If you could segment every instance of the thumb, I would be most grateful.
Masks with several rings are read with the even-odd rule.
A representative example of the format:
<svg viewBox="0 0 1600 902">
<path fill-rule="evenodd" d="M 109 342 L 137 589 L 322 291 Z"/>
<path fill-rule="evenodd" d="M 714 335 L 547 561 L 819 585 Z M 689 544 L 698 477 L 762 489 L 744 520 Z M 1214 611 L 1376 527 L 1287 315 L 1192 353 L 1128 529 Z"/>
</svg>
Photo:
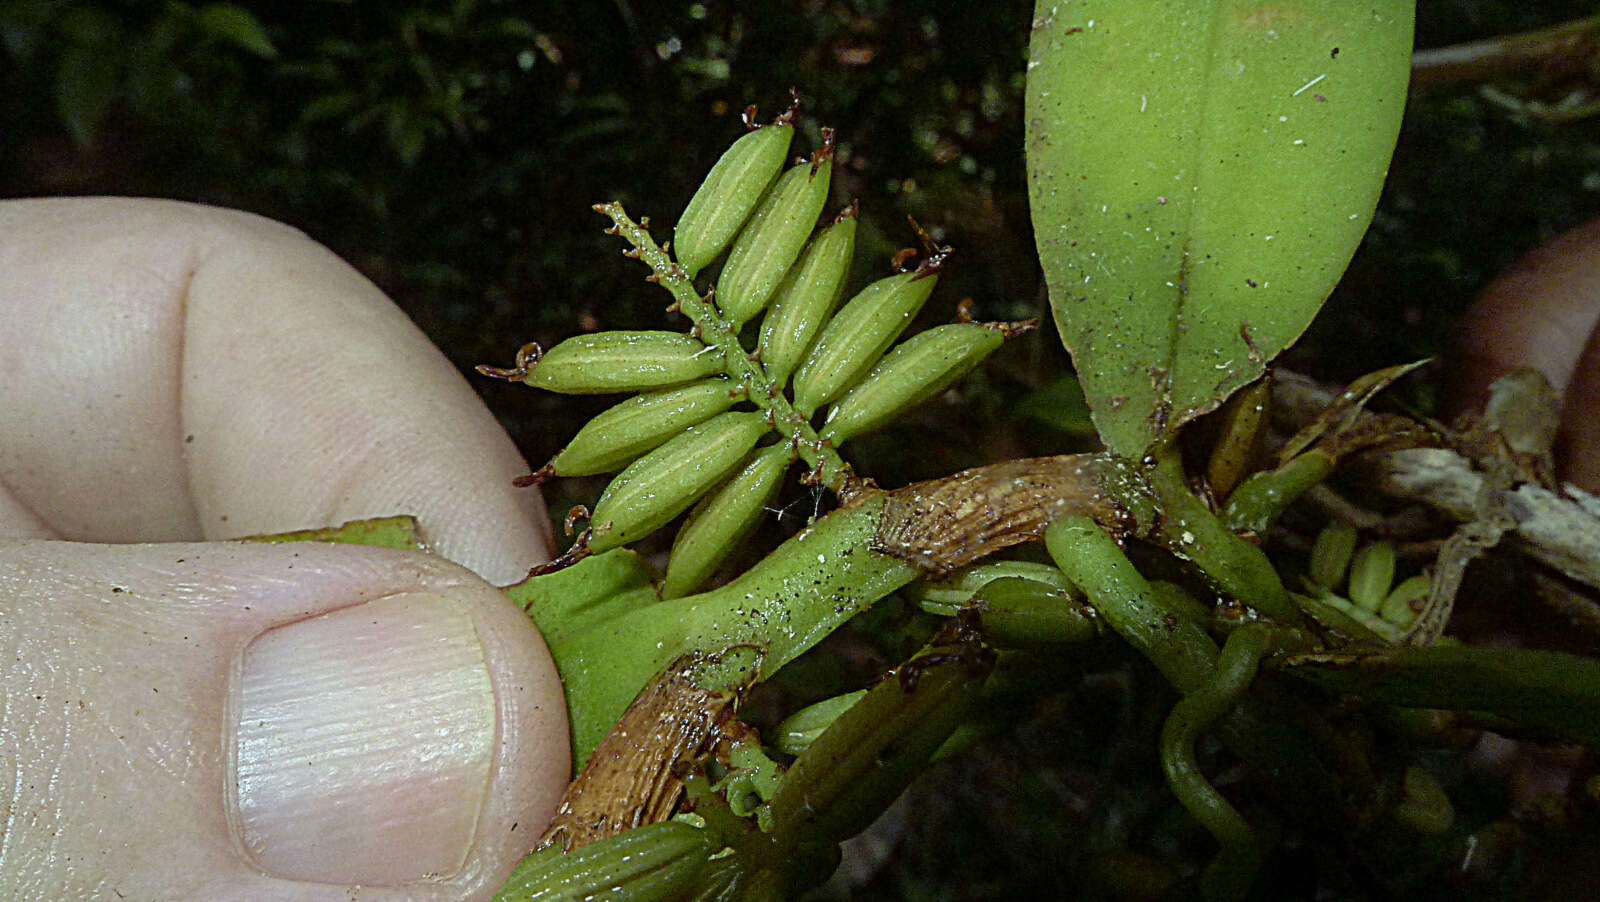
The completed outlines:
<svg viewBox="0 0 1600 902">
<path fill-rule="evenodd" d="M 560 685 L 541 639 L 504 595 L 464 569 L 432 556 L 349 546 L 213 544 L 108 546 L 51 542 L 0 542 L 0 683 L 0 769 L 11 775 L 0 870 L 20 898 L 110 898 L 346 900 L 359 885 L 361 899 L 487 899 L 549 819 L 567 776 L 569 752 Z"/>
</svg>

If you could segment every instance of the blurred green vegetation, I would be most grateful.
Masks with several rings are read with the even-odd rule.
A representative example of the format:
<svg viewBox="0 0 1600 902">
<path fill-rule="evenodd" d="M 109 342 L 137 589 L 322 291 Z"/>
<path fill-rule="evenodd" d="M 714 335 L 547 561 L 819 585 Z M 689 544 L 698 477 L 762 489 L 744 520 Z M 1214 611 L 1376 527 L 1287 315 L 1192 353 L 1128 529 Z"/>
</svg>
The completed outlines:
<svg viewBox="0 0 1600 902">
<path fill-rule="evenodd" d="M 946 322 L 966 296 L 981 319 L 1017 319 L 1045 312 L 1026 211 L 1022 155 L 1022 78 L 1030 2 L 601 2 L 403 0 L 390 4 L 5 0 L 0 18 L 0 196 L 143 194 L 237 207 L 292 223 L 352 262 L 389 293 L 459 367 L 507 362 L 518 345 L 595 329 L 682 327 L 589 205 L 618 198 L 666 231 L 708 167 L 741 130 L 738 113 L 751 102 L 771 117 L 796 89 L 805 102 L 796 152 L 816 146 L 821 124 L 840 131 L 833 203 L 862 200 L 857 282 L 885 271 L 892 252 L 915 243 L 908 214 L 958 250 L 923 318 Z M 856 898 L 1134 898 L 1171 877 L 1162 861 L 1204 862 L 1210 846 L 1173 808 L 1161 785 L 1151 737 L 1171 699 L 1140 663 L 1052 662 L 1032 678 L 1072 688 L 1011 712 L 1023 724 L 941 770 L 911 795 L 907 842 Z M 1531 74 L 1497 86 L 1498 101 L 1471 85 L 1414 99 L 1375 225 L 1345 281 L 1288 363 L 1330 381 L 1444 350 L 1460 310 L 1498 269 L 1551 235 L 1600 214 L 1600 119 L 1552 120 L 1514 100 L 1549 102 L 1598 90 L 1593 61 L 1556 79 Z M 1377 834 L 1359 845 L 1298 840 L 1277 857 L 1266 884 L 1282 898 L 1509 898 L 1578 879 L 1571 850 L 1596 834 L 1594 806 L 1528 820 L 1508 817 L 1501 789 L 1437 750 L 1417 752 L 1414 727 L 1395 723 L 1349 740 L 1395 765 L 1429 754 L 1460 809 L 1457 832 L 1433 842 Z M 1049 328 L 1000 352 L 951 397 L 929 404 L 893 429 L 854 441 L 850 456 L 885 486 L 995 459 L 1083 448 L 1091 439 L 1069 390 L 1067 357 Z M 1592 2 L 1421 0 L 1417 44 L 1434 47 L 1547 26 L 1592 13 Z M 571 399 L 473 378 L 491 407 L 536 465 L 611 399 Z M 857 624 L 824 647 L 826 667 L 801 665 L 773 691 L 807 692 L 806 678 L 848 665 L 870 674 L 899 660 Z M 553 511 L 598 497 L 603 481 L 565 480 L 545 486 Z M 815 497 L 798 488 L 783 500 L 793 525 L 812 512 Z M 1452 871 L 1468 841 L 1501 858 Z"/>
</svg>

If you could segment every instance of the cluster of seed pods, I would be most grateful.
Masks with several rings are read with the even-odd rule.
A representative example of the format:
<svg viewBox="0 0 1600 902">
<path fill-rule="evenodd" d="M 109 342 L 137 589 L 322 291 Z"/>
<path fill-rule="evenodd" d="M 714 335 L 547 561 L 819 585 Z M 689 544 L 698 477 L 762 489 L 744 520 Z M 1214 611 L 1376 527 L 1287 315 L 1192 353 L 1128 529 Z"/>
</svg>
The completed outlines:
<svg viewBox="0 0 1600 902">
<path fill-rule="evenodd" d="M 768 125 L 753 127 L 723 154 L 690 201 L 674 230 L 673 264 L 690 281 L 725 253 L 710 296 L 709 314 L 687 331 L 609 331 L 571 337 L 546 350 L 526 345 L 513 369 L 479 368 L 482 372 L 556 392 L 578 394 L 638 392 L 595 417 L 531 480 L 618 472 L 592 510 L 588 551 L 599 552 L 642 539 L 692 508 L 676 538 L 662 592 L 669 598 L 698 589 L 771 503 L 797 454 L 795 432 L 760 401 L 783 395 L 794 421 L 820 420 L 814 435 L 830 448 L 885 424 L 905 410 L 943 391 L 1029 323 L 979 323 L 966 320 L 934 327 L 895 345 L 936 287 L 942 253 L 865 286 L 842 304 L 855 246 L 858 205 L 851 203 L 817 230 L 830 187 L 834 150 L 832 130 L 822 129 L 822 147 L 784 169 L 795 127 L 793 107 Z M 710 332 L 735 335 L 760 316 L 754 348 L 737 350 L 758 362 L 763 385 L 737 378 L 726 351 L 703 338 Z"/>
</svg>

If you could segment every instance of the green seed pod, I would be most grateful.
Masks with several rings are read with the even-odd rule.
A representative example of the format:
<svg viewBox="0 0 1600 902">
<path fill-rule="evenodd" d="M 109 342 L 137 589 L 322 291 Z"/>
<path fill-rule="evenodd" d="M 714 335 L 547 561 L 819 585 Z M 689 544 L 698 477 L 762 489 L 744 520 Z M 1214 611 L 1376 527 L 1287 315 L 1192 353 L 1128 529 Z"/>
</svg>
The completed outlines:
<svg viewBox="0 0 1600 902">
<path fill-rule="evenodd" d="M 988 582 L 973 598 L 973 605 L 979 612 L 981 628 L 986 638 L 1000 648 L 1025 648 L 1045 644 L 1076 643 L 1095 638 L 1102 631 L 1099 619 L 1087 605 L 1050 584 L 1016 576 L 1007 576 Z"/>
<path fill-rule="evenodd" d="M 759 343 L 760 358 L 768 376 L 781 387 L 800 363 L 841 299 L 852 260 L 857 226 L 856 205 L 852 204 L 808 246 L 797 265 L 793 267 L 774 293 L 771 305 L 761 324 Z"/>
<path fill-rule="evenodd" d="M 967 373 L 1004 342 L 1003 333 L 997 328 L 970 322 L 937 326 L 916 335 L 891 350 L 865 377 L 846 392 L 834 405 L 823 427 L 822 436 L 838 443 L 881 426 L 906 410 L 942 391 Z"/>
<path fill-rule="evenodd" d="M 674 254 L 691 278 L 727 248 L 756 207 L 782 168 L 794 131 L 793 125 L 776 123 L 749 132 L 737 140 L 720 158 L 689 202 L 674 231 Z"/>
<path fill-rule="evenodd" d="M 1310 555 L 1309 576 L 1312 582 L 1325 589 L 1333 590 L 1338 588 L 1342 583 L 1357 542 L 1357 535 L 1353 526 L 1340 523 L 1329 523 L 1319 532 Z"/>
<path fill-rule="evenodd" d="M 664 525 L 728 475 L 749 452 L 759 438 L 769 429 L 765 414 L 758 412 L 728 412 L 688 429 L 630 465 L 610 483 L 595 506 L 591 519 L 595 532 L 588 546 L 596 553 L 638 540 Z"/>
<path fill-rule="evenodd" d="M 1452 803 L 1447 792 L 1432 774 L 1420 766 L 1412 765 L 1406 769 L 1402 782 L 1403 794 L 1393 811 L 1393 815 L 1399 823 L 1418 833 L 1430 836 L 1442 834 L 1449 830 L 1454 820 L 1454 812 Z"/>
<path fill-rule="evenodd" d="M 689 382 L 716 374 L 724 368 L 723 356 L 714 349 L 681 333 L 662 331 L 609 331 L 570 337 L 528 363 L 522 379 L 527 385 L 567 394 L 599 394 L 648 390 Z"/>
<path fill-rule="evenodd" d="M 721 846 L 708 831 L 678 821 L 665 821 L 628 830 L 563 854 L 554 849 L 541 850 L 523 858 L 494 898 L 494 902 L 520 902 L 533 899 L 566 902 L 602 898 L 612 902 L 648 902 L 678 895 L 690 889 L 706 868 L 711 854 Z"/>
<path fill-rule="evenodd" d="M 689 427 L 705 421 L 729 408 L 742 395 L 726 377 L 715 377 L 680 387 L 658 390 L 626 399 L 591 419 L 549 464 L 549 471 L 560 476 L 582 476 L 616 471 Z"/>
<path fill-rule="evenodd" d="M 738 327 L 764 309 L 779 284 L 795 263 L 815 227 L 828 193 L 831 179 L 832 145 L 829 140 L 812 158 L 789 169 L 765 196 L 735 241 L 717 281 L 715 303 L 733 325 Z"/>
<path fill-rule="evenodd" d="M 1420 603 L 1428 597 L 1431 587 L 1430 577 L 1425 574 L 1419 574 L 1402 581 L 1386 596 L 1378 611 L 1380 617 L 1403 628 L 1408 628 L 1416 619 L 1419 614 Z M 1413 602 L 1419 603 L 1413 607 Z"/>
<path fill-rule="evenodd" d="M 951 661 L 952 647 L 946 646 L 903 664 L 896 679 L 884 679 L 834 721 L 788 769 L 783 782 L 770 802 L 772 835 L 794 837 L 795 845 L 839 842 L 867 827 L 903 791 L 960 724 L 977 709 L 993 659 L 981 654 Z"/>
<path fill-rule="evenodd" d="M 895 274 L 870 284 L 844 305 L 822 330 L 809 354 L 794 376 L 794 405 L 806 416 L 839 396 L 864 376 L 918 313 L 933 290 L 937 276 L 925 272 Z"/>
<path fill-rule="evenodd" d="M 787 754 L 797 756 L 804 752 L 821 733 L 866 694 L 868 690 L 863 689 L 823 700 L 796 711 L 779 724 L 773 742 L 777 749 Z"/>
<path fill-rule="evenodd" d="M 1075 600 L 1082 600 L 1084 594 L 1071 584 L 1059 568 L 1046 564 L 1022 561 L 990 561 L 963 567 L 938 580 L 920 580 L 900 590 L 902 595 L 928 612 L 944 616 L 953 616 L 969 603 L 974 595 L 989 582 L 1005 577 L 1019 577 L 1046 584 Z"/>
<path fill-rule="evenodd" d="M 777 444 L 756 452 L 739 471 L 695 506 L 675 538 L 662 588 L 664 598 L 680 597 L 696 591 L 756 523 L 782 484 L 782 477 L 792 458 L 788 445 Z"/>
<path fill-rule="evenodd" d="M 1395 551 L 1393 543 L 1386 541 L 1377 541 L 1364 546 L 1356 552 L 1351 564 L 1348 591 L 1349 599 L 1360 607 L 1370 612 L 1377 611 L 1390 592 L 1395 570 Z"/>
</svg>

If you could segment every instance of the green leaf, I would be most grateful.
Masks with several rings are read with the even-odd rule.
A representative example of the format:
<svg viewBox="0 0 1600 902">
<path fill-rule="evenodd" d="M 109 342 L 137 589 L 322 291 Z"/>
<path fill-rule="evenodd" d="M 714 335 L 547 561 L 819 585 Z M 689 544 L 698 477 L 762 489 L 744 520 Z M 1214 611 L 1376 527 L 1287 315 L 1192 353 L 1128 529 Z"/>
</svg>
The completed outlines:
<svg viewBox="0 0 1600 902">
<path fill-rule="evenodd" d="M 508 596 L 526 611 L 551 649 L 560 670 L 566 672 L 563 662 L 568 638 L 603 626 L 614 617 L 656 602 L 659 598 L 652 584 L 654 572 L 636 553 L 626 549 L 616 549 L 605 553 L 585 558 L 573 565 L 550 573 L 532 577 L 505 589 Z"/>
<path fill-rule="evenodd" d="M 238 6 L 225 3 L 212 3 L 199 10 L 199 20 L 204 31 L 212 36 L 226 41 L 263 59 L 275 59 L 278 54 L 265 29 L 252 13 Z"/>
<path fill-rule="evenodd" d="M 1293 656 L 1284 662 L 1283 671 L 1336 691 L 1366 695 L 1395 705 L 1491 713 L 1522 725 L 1561 732 L 1594 748 L 1600 748 L 1600 660 L 1544 650 L 1441 644 L 1427 647 L 1393 649 L 1370 654 L 1329 654 Z"/>
<path fill-rule="evenodd" d="M 635 665 L 642 658 L 655 659 L 657 636 L 642 634 L 621 618 L 652 608 L 660 599 L 652 583 L 653 569 L 631 550 L 620 548 L 581 560 L 563 569 L 532 577 L 504 590 L 534 621 L 549 649 L 562 680 L 573 741 L 574 773 L 578 770 L 643 685 L 660 667 L 641 678 Z M 666 649 L 669 658 L 677 650 Z"/>
<path fill-rule="evenodd" d="M 340 526 L 247 537 L 243 541 L 274 543 L 308 541 L 340 543 L 409 550 L 427 550 L 414 517 L 406 515 L 349 521 Z"/>
<path fill-rule="evenodd" d="M 1071 4 L 1039 0 L 1034 21 L 1027 85 L 1026 130 L 1032 216 L 1057 325 L 1076 363 L 1100 434 L 1112 451 L 1136 458 L 1249 382 L 1305 329 L 1347 264 L 1373 212 L 1400 123 L 1408 74 L 1413 11 L 1406 0 L 1289 0 L 1268 4 L 1235 0 L 1084 0 Z"/>
</svg>

